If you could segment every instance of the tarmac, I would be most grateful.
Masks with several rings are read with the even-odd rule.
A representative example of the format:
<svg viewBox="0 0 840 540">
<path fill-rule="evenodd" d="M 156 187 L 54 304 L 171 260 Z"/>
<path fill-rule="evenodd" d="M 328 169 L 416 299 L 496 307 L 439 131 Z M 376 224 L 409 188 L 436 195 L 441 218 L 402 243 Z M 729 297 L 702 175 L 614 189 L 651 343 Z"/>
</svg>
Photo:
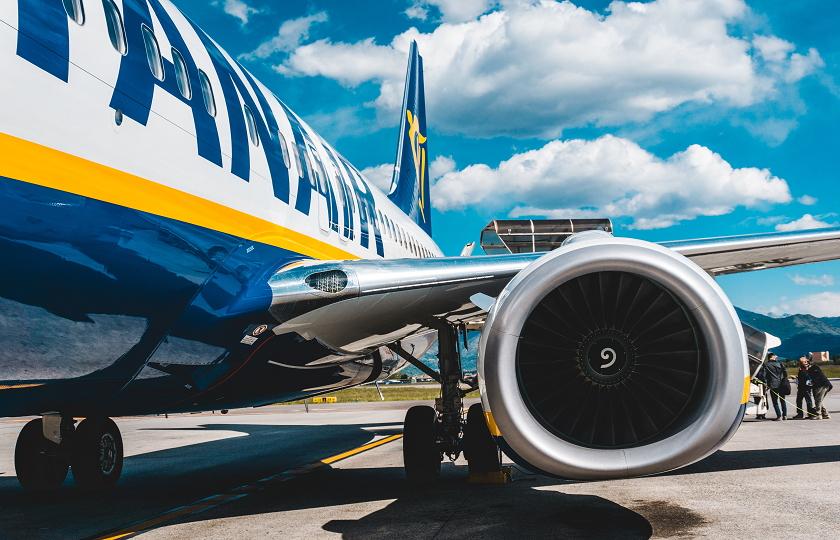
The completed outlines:
<svg viewBox="0 0 840 540">
<path fill-rule="evenodd" d="M 407 484 L 402 468 L 402 420 L 406 409 L 417 402 L 392 402 L 310 405 L 308 414 L 302 406 L 278 406 L 220 413 L 117 419 L 126 447 L 125 468 L 117 487 L 107 492 L 86 492 L 77 488 L 70 473 L 62 489 L 48 494 L 26 493 L 16 482 L 13 457 L 16 438 L 26 419 L 0 419 L 0 538 L 133 538 L 154 539 L 185 538 L 382 539 L 513 538 L 828 538 L 836 531 L 840 494 L 840 383 L 826 401 L 832 420 L 759 421 L 748 417 L 730 442 L 707 459 L 672 473 L 645 478 L 584 483 L 544 478 L 514 468 L 513 483 L 498 485 L 468 485 L 464 458 L 443 464 L 440 483 L 430 487 Z"/>
</svg>

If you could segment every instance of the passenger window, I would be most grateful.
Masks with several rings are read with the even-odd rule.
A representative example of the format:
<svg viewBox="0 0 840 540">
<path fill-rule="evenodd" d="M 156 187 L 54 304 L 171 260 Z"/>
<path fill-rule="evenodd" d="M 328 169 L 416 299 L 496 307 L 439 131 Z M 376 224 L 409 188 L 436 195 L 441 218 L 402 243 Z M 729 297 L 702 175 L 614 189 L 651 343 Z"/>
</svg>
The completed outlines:
<svg viewBox="0 0 840 540">
<path fill-rule="evenodd" d="M 364 218 L 363 204 L 361 199 L 358 193 L 355 193 L 357 199 L 359 215 Z"/>
<path fill-rule="evenodd" d="M 310 183 L 313 188 L 316 188 L 316 177 L 315 179 L 316 174 L 314 169 L 312 165 L 312 161 L 308 153 L 304 150 L 303 156 L 305 160 L 306 165 L 309 172 L 309 177 Z"/>
<path fill-rule="evenodd" d="M 191 99 L 192 93 L 186 64 L 181 54 L 174 48 L 171 49 L 172 54 L 176 77 L 177 84 L 181 93 L 187 100 Z"/>
<path fill-rule="evenodd" d="M 246 105 L 244 105 L 245 114 L 249 137 L 251 142 L 254 146 L 259 146 L 259 138 L 256 125 L 256 121 L 252 112 L 250 108 Z"/>
<path fill-rule="evenodd" d="M 339 205 L 343 208 L 345 207 L 345 201 L 343 188 L 342 190 L 340 185 L 335 191 L 337 192 L 338 197 L 339 201 Z M 336 175 L 339 179 L 339 183 L 340 181 L 340 176 L 339 178 L 338 175 Z M 335 186 L 335 184 L 332 185 Z"/>
<path fill-rule="evenodd" d="M 162 59 L 157 41 L 153 33 L 146 25 L 142 25 L 142 30 L 147 56 L 148 63 L 151 71 L 154 77 L 161 81 L 164 81 L 164 72 Z"/>
<path fill-rule="evenodd" d="M 84 10 L 82 0 L 63 0 L 64 7 L 67 14 L 76 24 L 83 25 L 85 20 Z"/>
<path fill-rule="evenodd" d="M 122 17 L 116 5 L 112 0 L 102 0 L 103 5 L 106 17 L 107 26 L 110 40 L 114 49 L 122 55 L 126 55 L 127 51 L 127 44 Z"/>
<path fill-rule="evenodd" d="M 288 170 L 290 167 L 290 162 L 287 148 L 286 141 L 282 133 L 278 130 L 277 134 L 280 144 L 281 151 L 283 158 L 284 164 Z"/>
<path fill-rule="evenodd" d="M 346 184 L 345 185 L 347 188 L 349 196 L 350 202 L 351 212 L 355 212 L 356 210 L 356 200 L 355 200 L 352 187 Z"/>
<path fill-rule="evenodd" d="M 200 84 L 202 91 L 203 98 L 206 110 L 211 116 L 216 117 L 216 108 L 213 90 L 209 79 L 205 72 L 199 69 L 198 71 Z"/>
<path fill-rule="evenodd" d="M 304 175 L 301 163 L 300 150 L 298 146 L 296 145 L 293 147 L 295 151 L 294 156 L 296 160 L 297 169 L 299 177 L 302 179 Z"/>
</svg>

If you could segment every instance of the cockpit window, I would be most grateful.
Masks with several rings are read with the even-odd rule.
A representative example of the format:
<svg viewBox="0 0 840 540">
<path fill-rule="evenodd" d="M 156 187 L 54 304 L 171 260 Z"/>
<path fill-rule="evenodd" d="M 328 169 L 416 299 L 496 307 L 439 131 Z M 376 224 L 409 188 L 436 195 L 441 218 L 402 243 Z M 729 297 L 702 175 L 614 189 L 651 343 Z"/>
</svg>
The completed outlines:
<svg viewBox="0 0 840 540">
<path fill-rule="evenodd" d="M 163 82 L 165 76 L 163 67 L 163 63 L 158 43 L 153 33 L 146 25 L 142 25 L 142 30 L 147 56 L 148 63 L 151 71 L 154 77 Z"/>
<path fill-rule="evenodd" d="M 209 79 L 205 72 L 199 69 L 199 79 L 206 111 L 212 116 L 215 117 L 216 113 L 216 108 L 213 90 Z"/>
<path fill-rule="evenodd" d="M 83 5 L 82 0 L 63 0 L 64 7 L 67 14 L 76 24 L 83 25 L 85 20 L 84 8 Z"/>
<path fill-rule="evenodd" d="M 186 64 L 181 54 L 174 48 L 171 49 L 175 69 L 176 79 L 180 92 L 187 100 L 191 99 L 192 93 Z"/>
<path fill-rule="evenodd" d="M 122 16 L 119 10 L 113 0 L 102 0 L 103 5 L 106 17 L 107 26 L 110 40 L 114 49 L 122 55 L 127 55 L 127 44 Z"/>
</svg>

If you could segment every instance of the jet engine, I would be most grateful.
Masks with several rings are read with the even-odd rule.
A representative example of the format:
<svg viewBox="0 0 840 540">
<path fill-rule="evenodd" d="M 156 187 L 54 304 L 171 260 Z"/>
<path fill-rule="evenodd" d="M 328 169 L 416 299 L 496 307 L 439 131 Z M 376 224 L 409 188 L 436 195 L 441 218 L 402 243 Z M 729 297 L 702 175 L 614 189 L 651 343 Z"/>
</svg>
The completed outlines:
<svg viewBox="0 0 840 540">
<path fill-rule="evenodd" d="M 482 402 L 491 432 L 510 458 L 534 471 L 558 477 L 586 480 L 641 476 L 676 469 L 708 456 L 728 440 L 742 421 L 749 373 L 744 335 L 733 306 L 713 279 L 695 264 L 674 251 L 652 243 L 590 231 L 570 237 L 563 246 L 532 263 L 505 287 L 489 312 L 479 345 L 479 371 Z"/>
</svg>

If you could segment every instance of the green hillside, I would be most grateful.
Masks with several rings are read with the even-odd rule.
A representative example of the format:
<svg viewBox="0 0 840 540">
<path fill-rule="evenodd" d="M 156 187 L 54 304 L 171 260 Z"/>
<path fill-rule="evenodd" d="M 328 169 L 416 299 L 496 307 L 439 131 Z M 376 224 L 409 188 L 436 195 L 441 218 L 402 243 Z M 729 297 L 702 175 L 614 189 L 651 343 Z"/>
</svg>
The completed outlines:
<svg viewBox="0 0 840 540">
<path fill-rule="evenodd" d="M 736 312 L 742 321 L 755 327 L 778 337 L 782 340 L 782 345 L 772 350 L 779 356 L 785 358 L 797 358 L 813 351 L 829 351 L 831 355 L 840 354 L 840 318 L 836 317 L 820 318 L 805 314 L 798 314 L 779 318 L 775 318 L 741 309 L 736 307 Z"/>
</svg>

